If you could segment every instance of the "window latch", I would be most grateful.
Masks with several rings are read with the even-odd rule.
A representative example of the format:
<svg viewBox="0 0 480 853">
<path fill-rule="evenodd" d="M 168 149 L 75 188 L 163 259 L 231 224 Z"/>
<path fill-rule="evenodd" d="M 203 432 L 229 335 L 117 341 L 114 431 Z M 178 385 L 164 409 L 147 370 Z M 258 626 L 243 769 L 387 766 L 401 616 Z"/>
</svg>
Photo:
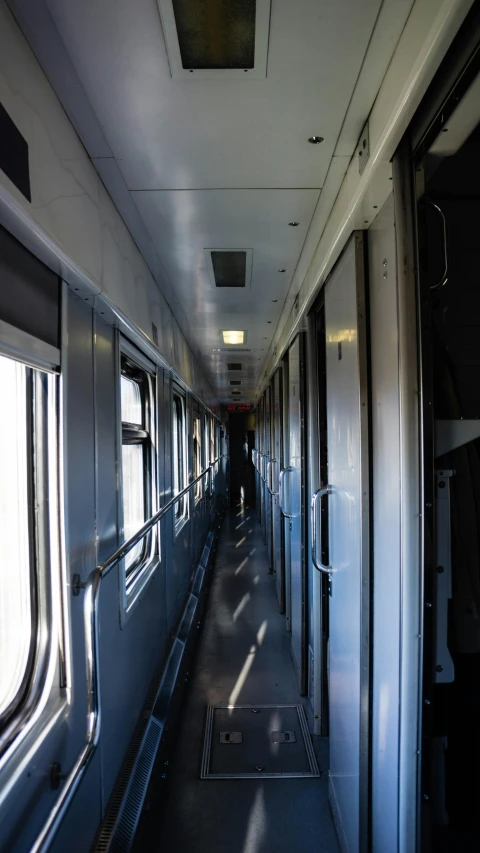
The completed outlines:
<svg viewBox="0 0 480 853">
<path fill-rule="evenodd" d="M 81 575 L 77 573 L 72 576 L 72 592 L 73 596 L 78 596 L 81 590 L 86 588 L 86 582 L 81 580 Z"/>
</svg>

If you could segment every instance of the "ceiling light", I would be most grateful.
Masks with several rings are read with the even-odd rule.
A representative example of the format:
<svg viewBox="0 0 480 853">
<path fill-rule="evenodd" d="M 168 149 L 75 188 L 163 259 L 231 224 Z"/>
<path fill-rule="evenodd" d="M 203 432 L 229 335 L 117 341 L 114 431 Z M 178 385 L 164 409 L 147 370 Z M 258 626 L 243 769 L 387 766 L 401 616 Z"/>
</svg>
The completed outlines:
<svg viewBox="0 0 480 853">
<path fill-rule="evenodd" d="M 286 271 L 287 270 L 283 268 L 278 270 L 281 274 L 282 273 Z"/>
<path fill-rule="evenodd" d="M 294 221 L 287 223 L 292 227 L 297 227 L 299 224 L 299 222 Z"/>
<path fill-rule="evenodd" d="M 308 139 L 309 143 L 314 144 L 319 144 L 323 142 L 324 140 L 325 139 L 321 136 L 318 136 L 314 135 Z"/>
<path fill-rule="evenodd" d="M 277 303 L 278 301 L 278 299 L 276 299 L 272 300 L 273 303 Z"/>
<path fill-rule="evenodd" d="M 239 345 L 244 343 L 245 339 L 245 331 L 229 331 L 222 331 L 223 341 L 225 344 L 234 345 Z"/>
</svg>

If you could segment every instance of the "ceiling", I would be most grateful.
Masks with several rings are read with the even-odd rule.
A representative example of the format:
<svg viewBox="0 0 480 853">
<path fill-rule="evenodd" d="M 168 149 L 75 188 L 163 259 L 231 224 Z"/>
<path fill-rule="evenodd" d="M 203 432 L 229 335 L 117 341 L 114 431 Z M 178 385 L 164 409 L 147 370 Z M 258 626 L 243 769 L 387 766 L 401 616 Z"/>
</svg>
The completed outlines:
<svg viewBox="0 0 480 853">
<path fill-rule="evenodd" d="M 342 154 L 346 168 L 338 171 L 339 186 L 410 7 L 410 2 L 385 2 L 390 11 L 384 39 L 378 42 L 369 77 L 361 92 L 353 122 L 348 119 L 382 4 L 380 0 L 272 0 L 266 78 L 172 79 L 157 0 L 44 0 L 36 4 L 13 0 L 10 4 L 20 23 L 30 23 L 29 43 L 39 38 L 39 18 L 60 36 L 63 52 L 55 51 L 55 59 L 35 51 L 58 92 L 90 155 L 176 315 L 184 317 L 188 336 L 197 343 L 220 400 L 231 400 L 230 379 L 241 379 L 242 403 L 252 400 L 268 347 L 286 302 L 295 300 L 290 287 L 333 155 Z M 214 288 L 204 252 L 206 248 L 253 249 L 252 278 L 248 288 Z M 222 352 L 221 329 L 244 329 L 248 337 L 242 353 Z M 66 86 L 61 62 L 72 62 L 82 90 Z M 240 360 L 244 371 L 229 375 L 225 363 Z M 307 141 L 314 134 L 325 139 L 317 146 Z"/>
</svg>

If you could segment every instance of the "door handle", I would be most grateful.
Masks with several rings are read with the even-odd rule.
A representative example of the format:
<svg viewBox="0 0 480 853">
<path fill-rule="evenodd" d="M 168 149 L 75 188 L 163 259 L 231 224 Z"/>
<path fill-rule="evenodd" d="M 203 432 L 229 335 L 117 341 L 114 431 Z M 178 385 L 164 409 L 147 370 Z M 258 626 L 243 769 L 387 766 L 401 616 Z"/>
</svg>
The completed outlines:
<svg viewBox="0 0 480 853">
<path fill-rule="evenodd" d="M 262 463 L 263 461 L 261 474 L 263 482 L 268 486 L 267 482 L 268 464 L 267 460 L 268 454 L 263 454 L 262 457 Z"/>
<path fill-rule="evenodd" d="M 292 473 L 295 469 L 289 465 L 287 468 L 281 469 L 279 477 L 279 502 L 281 511 L 284 516 L 288 518 L 293 518 L 294 516 L 293 514 L 289 513 L 284 509 L 283 500 L 283 485 L 285 473 L 286 474 Z"/>
<path fill-rule="evenodd" d="M 331 575 L 334 570 L 331 566 L 327 566 L 317 559 L 318 548 L 317 537 L 317 503 L 324 497 L 334 492 L 331 486 L 327 486 L 319 489 L 312 495 L 311 506 L 311 551 L 312 561 L 316 569 L 321 572 Z"/>
<path fill-rule="evenodd" d="M 267 486 L 272 496 L 276 496 L 278 493 L 273 491 L 272 465 L 278 461 L 275 458 L 270 460 L 267 464 L 266 481 Z"/>
</svg>

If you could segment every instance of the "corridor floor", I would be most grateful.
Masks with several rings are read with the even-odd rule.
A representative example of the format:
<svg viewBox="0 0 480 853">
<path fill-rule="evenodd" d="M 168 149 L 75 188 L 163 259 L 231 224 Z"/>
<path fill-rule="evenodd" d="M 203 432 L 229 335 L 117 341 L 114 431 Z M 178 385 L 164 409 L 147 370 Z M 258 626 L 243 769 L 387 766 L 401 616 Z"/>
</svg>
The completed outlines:
<svg viewBox="0 0 480 853">
<path fill-rule="evenodd" d="M 222 527 L 204 624 L 183 709 L 163 823 L 158 839 L 150 849 L 161 853 L 294 853 L 337 853 L 339 849 L 328 802 L 325 742 L 313 738 L 319 766 L 323 772 L 321 778 L 200 780 L 200 773 L 206 706 L 211 705 L 246 704 L 283 704 L 300 702 L 289 650 L 290 638 L 285 629 L 284 616 L 279 615 L 273 578 L 268 573 L 267 555 L 255 511 L 239 507 L 228 512 Z M 311 724 L 311 713 L 305 700 L 304 706 Z"/>
</svg>

